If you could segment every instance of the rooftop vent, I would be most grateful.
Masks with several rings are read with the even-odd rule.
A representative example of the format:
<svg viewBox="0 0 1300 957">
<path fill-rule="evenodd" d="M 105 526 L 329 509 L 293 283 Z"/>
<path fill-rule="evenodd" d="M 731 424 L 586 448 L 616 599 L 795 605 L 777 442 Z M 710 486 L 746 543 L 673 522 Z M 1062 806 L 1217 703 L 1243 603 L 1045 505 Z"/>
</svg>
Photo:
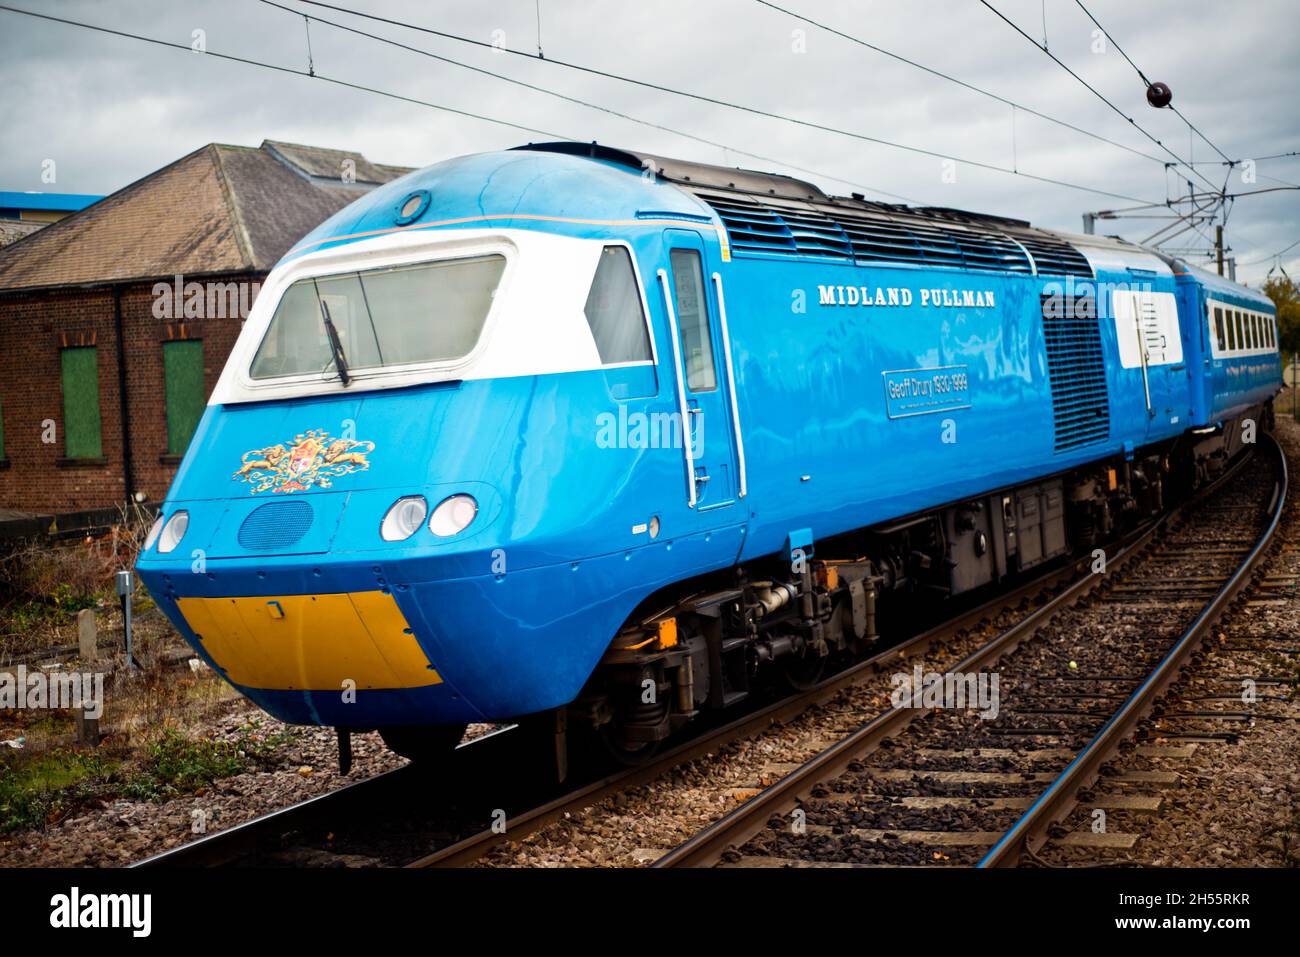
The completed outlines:
<svg viewBox="0 0 1300 957">
<path fill-rule="evenodd" d="M 700 190 L 695 194 L 715 211 L 724 224 L 732 251 L 742 256 L 771 254 L 812 258 L 858 264 L 899 263 L 980 271 L 1049 275 L 1071 275 L 1091 279 L 1093 274 L 1087 260 L 1068 243 L 1011 222 L 973 216 L 963 220 L 949 211 L 915 211 L 863 203 L 848 208 L 834 203 L 772 201 L 741 193 L 723 194 Z"/>
</svg>

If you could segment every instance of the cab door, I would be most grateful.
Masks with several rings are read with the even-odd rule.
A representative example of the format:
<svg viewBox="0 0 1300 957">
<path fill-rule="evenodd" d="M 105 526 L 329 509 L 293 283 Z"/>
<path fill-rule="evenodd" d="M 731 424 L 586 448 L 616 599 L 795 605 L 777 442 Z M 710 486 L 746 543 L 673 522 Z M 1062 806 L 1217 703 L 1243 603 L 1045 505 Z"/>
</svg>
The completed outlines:
<svg viewBox="0 0 1300 957">
<path fill-rule="evenodd" d="M 707 267 L 704 243 L 697 232 L 672 228 L 664 233 L 668 269 L 659 269 L 659 283 L 669 321 L 678 402 L 689 505 L 701 513 L 733 505 L 736 499 L 738 450 L 734 414 L 734 392 L 729 345 L 725 340 L 725 323 L 720 314 L 721 278 Z"/>
<path fill-rule="evenodd" d="M 1135 277 L 1134 289 L 1113 291 L 1112 298 L 1122 368 L 1140 372 L 1141 396 L 1145 408 L 1147 441 L 1155 441 L 1182 433 L 1187 427 L 1189 415 L 1189 387 L 1184 355 L 1183 334 L 1175 295 L 1169 292 L 1151 290 L 1149 281 Z"/>
</svg>

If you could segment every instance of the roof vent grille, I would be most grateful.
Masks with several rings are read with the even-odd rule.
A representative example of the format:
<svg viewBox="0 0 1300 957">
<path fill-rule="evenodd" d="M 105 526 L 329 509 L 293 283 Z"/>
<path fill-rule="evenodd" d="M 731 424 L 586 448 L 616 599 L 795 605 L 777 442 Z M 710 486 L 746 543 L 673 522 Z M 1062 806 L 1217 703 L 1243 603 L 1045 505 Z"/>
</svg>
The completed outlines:
<svg viewBox="0 0 1300 957">
<path fill-rule="evenodd" d="M 1092 271 L 1086 259 L 1068 243 L 1028 229 L 1004 228 L 996 219 L 962 218 L 951 212 L 863 206 L 850 208 L 827 202 L 767 201 L 744 193 L 724 194 L 700 190 L 695 194 L 712 208 L 724 223 L 733 254 L 758 256 L 769 255 L 804 257 L 858 264 L 894 263 L 1029 275 L 1071 275 L 1092 279 Z"/>
</svg>

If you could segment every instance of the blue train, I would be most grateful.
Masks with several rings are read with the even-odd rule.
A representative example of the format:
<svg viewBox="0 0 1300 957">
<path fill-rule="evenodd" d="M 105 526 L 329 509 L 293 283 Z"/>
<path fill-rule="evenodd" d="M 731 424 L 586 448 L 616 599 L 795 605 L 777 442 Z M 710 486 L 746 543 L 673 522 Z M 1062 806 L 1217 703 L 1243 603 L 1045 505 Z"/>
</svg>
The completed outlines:
<svg viewBox="0 0 1300 957">
<path fill-rule="evenodd" d="M 635 761 L 698 714 L 742 701 L 769 667 L 797 683 L 815 679 L 828 658 L 869 648 L 895 595 L 958 596 L 1087 548 L 1214 475 L 1268 422 L 1281 378 L 1274 309 L 1264 296 L 1172 258 L 1116 239 L 1055 233 L 1012 219 L 827 195 L 809 182 L 584 144 L 550 143 L 447 160 L 375 190 L 319 226 L 272 270 L 223 373 L 136 568 L 158 603 L 207 663 L 262 708 L 285 721 L 381 731 L 391 748 L 416 758 L 438 753 L 470 723 L 551 714 L 558 729 L 591 728 L 619 755 Z"/>
</svg>

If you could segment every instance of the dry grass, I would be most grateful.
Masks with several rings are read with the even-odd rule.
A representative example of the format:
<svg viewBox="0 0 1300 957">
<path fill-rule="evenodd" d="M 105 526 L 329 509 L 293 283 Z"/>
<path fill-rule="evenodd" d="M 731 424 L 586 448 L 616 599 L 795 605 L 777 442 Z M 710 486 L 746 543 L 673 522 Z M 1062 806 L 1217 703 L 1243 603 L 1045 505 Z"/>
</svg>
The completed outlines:
<svg viewBox="0 0 1300 957">
<path fill-rule="evenodd" d="M 153 520 L 139 507 L 123 507 L 106 534 L 65 542 L 33 541 L 15 543 L 0 553 L 0 662 L 12 660 L 42 649 L 76 642 L 74 614 L 85 608 L 110 611 L 118 605 L 114 576 L 117 571 L 132 568 Z M 138 608 L 147 609 L 153 603 L 137 581 L 135 600 Z"/>
<path fill-rule="evenodd" d="M 95 609 L 99 657 L 92 665 L 69 655 L 55 667 L 68 671 L 92 671 L 104 674 L 104 710 L 98 725 L 102 738 L 97 748 L 78 745 L 76 717 L 69 711 L 14 709 L 0 712 L 0 741 L 22 739 L 20 749 L 0 745 L 0 831 L 45 826 L 90 803 L 121 796 L 160 798 L 246 768 L 249 751 L 208 740 L 206 729 L 225 710 L 247 705 L 209 668 L 175 661 L 179 637 L 138 581 L 133 599 L 134 655 L 141 668 L 130 668 L 123 650 L 122 620 L 114 573 L 133 566 L 152 519 L 139 510 L 125 510 L 104 535 L 72 541 L 22 543 L 0 556 L 0 670 L 12 672 L 14 664 L 42 651 L 77 644 L 76 611 Z M 272 741 L 262 759 L 279 744 Z"/>
</svg>

